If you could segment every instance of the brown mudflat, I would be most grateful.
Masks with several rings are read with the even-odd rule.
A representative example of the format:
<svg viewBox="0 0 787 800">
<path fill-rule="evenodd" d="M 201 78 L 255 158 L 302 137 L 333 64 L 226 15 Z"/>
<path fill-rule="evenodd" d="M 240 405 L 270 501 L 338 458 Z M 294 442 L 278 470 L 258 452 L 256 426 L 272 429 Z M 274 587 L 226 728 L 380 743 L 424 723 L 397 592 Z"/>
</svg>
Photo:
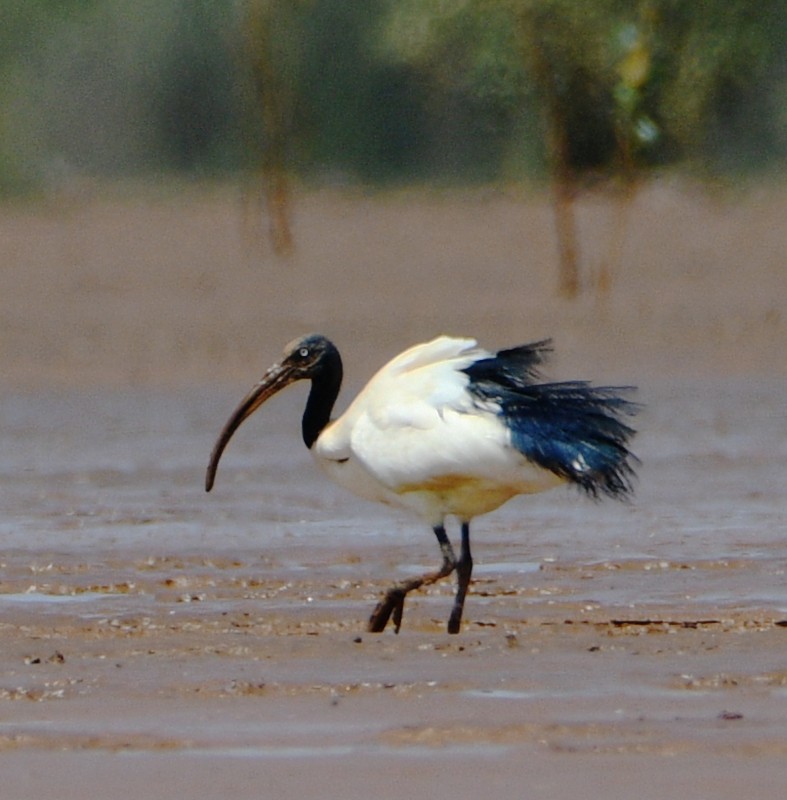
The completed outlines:
<svg viewBox="0 0 787 800">
<path fill-rule="evenodd" d="M 782 798 L 787 780 L 787 355 L 785 241 L 786 193 L 776 189 L 723 198 L 660 184 L 637 197 L 611 293 L 568 302 L 555 299 L 552 221 L 545 200 L 508 192 L 356 196 L 320 191 L 295 200 L 297 250 L 289 262 L 275 259 L 237 196 L 226 190 L 131 195 L 82 194 L 38 208 L 5 208 L 0 216 L 1 507 L 0 512 L 0 798 L 204 798 L 462 798 Z M 594 504 L 565 489 L 512 502 L 474 524 L 476 570 L 461 635 L 443 632 L 453 596 L 450 580 L 408 598 L 401 635 L 365 633 L 365 621 L 387 583 L 440 563 L 434 537 L 417 519 L 348 497 L 318 474 L 298 436 L 303 387 L 277 397 L 235 436 L 209 496 L 201 488 L 212 442 L 235 403 L 293 336 L 314 329 L 335 339 L 349 372 L 341 404 L 396 351 L 441 332 L 476 336 L 489 349 L 554 336 L 553 377 L 638 384 L 645 404 L 634 449 L 643 460 L 635 502 Z M 580 207 L 586 264 L 598 265 L 609 241 L 613 202 L 595 197 Z"/>
</svg>

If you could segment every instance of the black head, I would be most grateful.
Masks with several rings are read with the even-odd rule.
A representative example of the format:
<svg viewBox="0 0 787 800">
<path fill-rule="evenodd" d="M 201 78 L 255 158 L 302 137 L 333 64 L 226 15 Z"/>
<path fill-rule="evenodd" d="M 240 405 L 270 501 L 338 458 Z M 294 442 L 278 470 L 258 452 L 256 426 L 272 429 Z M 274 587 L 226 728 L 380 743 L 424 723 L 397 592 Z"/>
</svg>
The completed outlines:
<svg viewBox="0 0 787 800">
<path fill-rule="evenodd" d="M 308 334 L 292 341 L 284 348 L 283 357 L 279 364 L 281 368 L 288 371 L 289 377 L 288 383 L 299 379 L 312 379 L 328 370 L 335 368 L 336 362 L 340 361 L 338 351 L 334 344 L 326 337 L 320 334 Z"/>
<path fill-rule="evenodd" d="M 322 429 L 327 423 L 342 380 L 342 365 L 338 351 L 330 340 L 319 334 L 310 334 L 297 339 L 286 346 L 281 360 L 269 368 L 261 379 L 244 398 L 226 423 L 213 449 L 206 477 L 206 490 L 211 491 L 220 458 L 230 439 L 241 423 L 268 399 L 295 381 L 306 379 L 312 380 L 312 388 L 303 421 L 303 435 L 308 448 L 312 445 Z"/>
</svg>

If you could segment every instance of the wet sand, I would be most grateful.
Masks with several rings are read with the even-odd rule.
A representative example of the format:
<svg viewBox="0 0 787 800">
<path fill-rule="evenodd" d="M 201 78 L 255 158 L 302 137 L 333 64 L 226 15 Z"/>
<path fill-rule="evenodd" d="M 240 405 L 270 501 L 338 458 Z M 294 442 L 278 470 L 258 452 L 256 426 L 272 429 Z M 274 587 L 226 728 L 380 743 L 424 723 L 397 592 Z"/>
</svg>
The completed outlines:
<svg viewBox="0 0 787 800">
<path fill-rule="evenodd" d="M 551 218 L 543 197 L 508 192 L 373 195 L 305 194 L 296 201 L 297 252 L 289 262 L 274 259 L 237 195 L 228 189 L 79 194 L 34 208 L 6 207 L 0 216 L 0 321 L 2 509 L 0 513 L 0 797 L 383 798 L 432 797 L 782 798 L 787 780 L 787 511 L 787 438 L 784 234 L 787 194 L 777 188 L 724 198 L 669 184 L 644 190 L 632 211 L 627 242 L 608 298 L 555 299 Z M 553 335 L 557 349 L 552 376 L 636 383 L 646 404 L 635 449 L 643 461 L 634 502 L 592 504 L 568 489 L 514 501 L 474 524 L 476 570 L 461 635 L 443 633 L 453 594 L 449 581 L 408 599 L 401 635 L 365 633 L 364 623 L 382 589 L 392 580 L 437 564 L 437 546 L 419 521 L 346 495 L 319 475 L 298 437 L 304 390 L 296 388 L 272 401 L 232 440 L 210 496 L 201 487 L 212 442 L 235 403 L 291 337 L 315 328 L 333 336 L 348 365 L 344 403 L 381 362 L 413 342 L 443 332 L 475 335 L 489 348 Z M 584 201 L 581 220 L 587 261 L 597 265 L 609 239 L 610 203 L 597 197 Z"/>
</svg>

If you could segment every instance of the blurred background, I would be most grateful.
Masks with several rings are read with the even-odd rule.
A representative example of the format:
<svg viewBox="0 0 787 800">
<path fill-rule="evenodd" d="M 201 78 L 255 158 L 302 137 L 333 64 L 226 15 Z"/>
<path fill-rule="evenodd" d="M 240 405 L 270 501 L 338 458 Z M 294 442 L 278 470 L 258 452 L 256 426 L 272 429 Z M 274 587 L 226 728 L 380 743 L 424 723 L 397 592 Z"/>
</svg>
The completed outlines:
<svg viewBox="0 0 787 800">
<path fill-rule="evenodd" d="M 348 317 L 347 296 L 373 278 L 397 303 L 398 315 L 385 326 L 371 309 L 356 328 L 375 329 L 385 342 L 397 325 L 402 342 L 443 329 L 462 332 L 462 318 L 483 334 L 488 317 L 509 321 L 511 335 L 544 335 L 555 317 L 580 324 L 574 344 L 600 325 L 604 336 L 627 323 L 592 310 L 543 305 L 544 299 L 624 295 L 631 323 L 655 336 L 686 337 L 657 309 L 659 292 L 674 289 L 669 313 L 688 325 L 692 317 L 677 300 L 690 288 L 730 323 L 723 304 L 742 294 L 739 284 L 718 298 L 720 271 L 741 279 L 743 264 L 767 304 L 755 313 L 770 326 L 781 325 L 782 186 L 787 152 L 787 6 L 780 0 L 374 0 L 354 4 L 317 0 L 26 0 L 0 0 L 0 183 L 3 269 L 18 291 L 3 307 L 3 356 L 52 369 L 79 355 L 85 368 L 128 316 L 160 301 L 163 290 L 181 292 L 182 312 L 158 315 L 159 326 L 180 325 L 171 336 L 127 328 L 108 352 L 128 365 L 130 343 L 163 356 L 168 347 L 182 360 L 232 362 L 237 342 L 258 314 L 273 329 L 328 326 Z M 54 322 L 48 339 L 30 310 L 49 294 L 61 298 L 45 312 Z M 141 276 L 153 273 L 151 296 L 133 295 L 129 274 Z M 247 290 L 234 302 L 219 284 L 228 280 Z M 212 321 L 213 332 L 196 332 L 197 319 Z M 709 307 L 706 333 L 717 342 Z M 231 329 L 221 345 L 217 321 Z M 363 318 L 362 299 L 349 310 Z M 452 300 L 458 321 L 444 308 Z"/>
<path fill-rule="evenodd" d="M 780 0 L 592 0 L 379 0 L 339 4 L 325 0 L 142 0 L 131 5 L 117 0 L 4 0 L 0 5 L 0 188 L 4 194 L 36 190 L 74 176 L 123 177 L 167 173 L 190 176 L 233 175 L 275 160 L 307 181 L 464 183 L 502 179 L 540 178 L 562 167 L 594 175 L 679 164 L 711 175 L 762 172 L 783 164 L 787 150 L 787 53 L 787 10 Z"/>
</svg>

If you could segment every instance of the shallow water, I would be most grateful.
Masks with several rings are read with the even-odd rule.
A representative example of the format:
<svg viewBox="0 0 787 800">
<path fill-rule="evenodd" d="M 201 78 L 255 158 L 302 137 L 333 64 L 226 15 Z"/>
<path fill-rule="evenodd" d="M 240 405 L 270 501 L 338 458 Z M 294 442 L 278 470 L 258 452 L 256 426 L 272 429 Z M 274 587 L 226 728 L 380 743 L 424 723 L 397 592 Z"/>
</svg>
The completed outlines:
<svg viewBox="0 0 787 800">
<path fill-rule="evenodd" d="M 449 637 L 442 633 L 452 596 L 448 581 L 408 600 L 402 634 L 369 635 L 363 621 L 387 582 L 436 564 L 438 553 L 430 531 L 404 514 L 366 504 L 325 483 L 298 441 L 298 412 L 283 402 L 265 409 L 229 447 L 211 495 L 202 489 L 203 469 L 227 405 L 216 391 L 148 391 L 6 395 L 0 414 L 5 440 L 0 465 L 4 485 L 2 581 L 0 592 L 2 655 L 0 759 L 27 753 L 123 753 L 150 769 L 164 757 L 168 769 L 187 756 L 189 764 L 250 763 L 289 775 L 287 764 L 298 764 L 302 777 L 286 784 L 307 786 L 305 765 L 386 761 L 397 771 L 421 764 L 495 764 L 515 775 L 547 753 L 626 754 L 631 759 L 701 757 L 780 759 L 772 768 L 784 775 L 787 674 L 783 657 L 787 623 L 787 546 L 781 478 L 787 458 L 773 424 L 784 426 L 778 387 L 761 388 L 758 414 L 728 435 L 711 421 L 747 408 L 749 385 L 743 381 L 720 396 L 696 383 L 687 389 L 705 401 L 687 405 L 675 386 L 661 396 L 652 390 L 636 448 L 643 462 L 635 502 L 594 504 L 566 490 L 517 500 L 474 524 L 476 569 L 462 635 Z M 680 418 L 681 437 L 675 438 L 673 419 Z"/>
</svg>

